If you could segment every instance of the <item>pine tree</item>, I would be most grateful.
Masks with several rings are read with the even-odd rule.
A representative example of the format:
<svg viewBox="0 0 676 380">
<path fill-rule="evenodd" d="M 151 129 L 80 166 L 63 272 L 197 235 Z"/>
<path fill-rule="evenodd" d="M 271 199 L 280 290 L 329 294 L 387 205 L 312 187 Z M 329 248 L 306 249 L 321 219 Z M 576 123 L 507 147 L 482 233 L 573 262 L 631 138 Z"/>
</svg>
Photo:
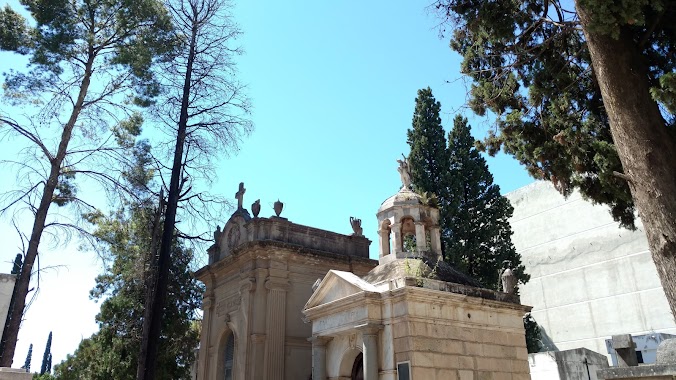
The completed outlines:
<svg viewBox="0 0 676 380">
<path fill-rule="evenodd" d="M 526 283 L 530 276 L 526 274 L 520 257 L 511 241 L 511 227 L 508 220 L 514 211 L 508 199 L 500 195 L 500 187 L 493 183 L 493 178 L 484 159 L 474 146 L 475 139 L 471 136 L 467 119 L 457 115 L 454 120 L 454 126 L 448 136 L 448 147 L 450 166 L 449 170 L 453 183 L 450 206 L 443 210 L 447 223 L 444 227 L 448 230 L 446 237 L 446 259 L 457 267 L 478 280 L 486 287 L 498 290 L 500 282 L 498 275 L 502 262 L 509 259 L 520 282 Z"/>
<path fill-rule="evenodd" d="M 51 372 L 51 356 L 52 358 L 51 350 L 52 336 L 52 332 L 50 331 L 43 356 L 42 364 L 41 366 L 40 375 Z"/>
</svg>

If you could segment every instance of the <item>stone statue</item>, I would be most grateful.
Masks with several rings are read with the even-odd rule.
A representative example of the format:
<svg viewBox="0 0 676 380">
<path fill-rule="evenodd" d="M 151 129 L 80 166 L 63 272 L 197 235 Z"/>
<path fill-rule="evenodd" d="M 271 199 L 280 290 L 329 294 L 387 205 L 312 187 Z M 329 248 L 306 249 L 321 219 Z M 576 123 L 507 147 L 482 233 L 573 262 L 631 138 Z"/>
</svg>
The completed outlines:
<svg viewBox="0 0 676 380">
<path fill-rule="evenodd" d="M 240 182 L 238 191 L 235 195 L 235 199 L 236 197 L 238 201 L 238 206 L 237 210 L 239 210 L 243 209 L 243 197 L 246 190 L 244 187 L 244 186 L 243 182 Z"/>
<path fill-rule="evenodd" d="M 500 278 L 502 285 L 502 291 L 509 294 L 514 294 L 516 291 L 517 279 L 512 270 L 511 265 L 511 261 L 505 260 L 503 263 L 503 267 L 500 272 Z"/>
<path fill-rule="evenodd" d="M 399 162 L 399 166 L 397 169 L 401 177 L 402 184 L 404 189 L 410 189 L 411 179 L 411 177 L 409 165 L 406 157 L 402 154 L 403 158 L 403 160 L 397 160 L 398 164 Z"/>
<path fill-rule="evenodd" d="M 283 209 L 284 203 L 279 200 L 279 199 L 274 203 L 273 208 L 273 209 L 277 217 L 280 217 L 280 215 Z"/>
<path fill-rule="evenodd" d="M 355 217 L 350 217 L 350 223 L 355 235 L 358 236 L 363 236 L 363 230 L 361 226 L 361 219 L 353 218 Z"/>
<path fill-rule="evenodd" d="M 221 227 L 219 226 L 217 226 L 217 228 L 214 232 L 214 240 L 216 245 L 218 245 L 220 241 L 220 238 L 222 234 Z"/>
</svg>

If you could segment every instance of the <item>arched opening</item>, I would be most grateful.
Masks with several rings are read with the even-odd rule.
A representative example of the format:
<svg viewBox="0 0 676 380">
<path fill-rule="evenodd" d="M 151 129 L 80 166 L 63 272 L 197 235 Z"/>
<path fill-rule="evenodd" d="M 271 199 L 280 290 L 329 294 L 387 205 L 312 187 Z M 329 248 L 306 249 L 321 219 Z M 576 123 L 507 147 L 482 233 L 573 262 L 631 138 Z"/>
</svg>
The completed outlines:
<svg viewBox="0 0 676 380">
<path fill-rule="evenodd" d="M 220 341 L 220 347 L 216 366 L 217 374 L 217 379 L 228 380 L 232 380 L 233 376 L 235 351 L 235 337 L 232 331 L 226 331 L 223 335 Z"/>
<path fill-rule="evenodd" d="M 407 217 L 402 219 L 401 224 L 402 246 L 402 252 L 416 252 L 417 243 L 416 239 L 416 235 L 415 224 L 413 218 Z"/>
<path fill-rule="evenodd" d="M 223 361 L 224 359 L 224 380 L 232 380 L 233 376 L 234 352 L 234 334 L 230 333 L 227 338 L 225 347 L 224 352 Z"/>
<path fill-rule="evenodd" d="M 364 380 L 363 361 L 363 354 L 359 353 L 355 359 L 352 369 L 351 374 L 351 380 Z"/>
<path fill-rule="evenodd" d="M 338 369 L 340 379 L 354 379 L 353 375 L 357 375 L 357 376 L 361 373 L 361 377 L 358 379 L 363 379 L 363 357 L 362 353 L 359 349 L 355 348 L 350 348 L 344 352 L 340 363 L 339 370 Z M 359 368 L 361 368 L 361 372 L 360 372 Z"/>
</svg>

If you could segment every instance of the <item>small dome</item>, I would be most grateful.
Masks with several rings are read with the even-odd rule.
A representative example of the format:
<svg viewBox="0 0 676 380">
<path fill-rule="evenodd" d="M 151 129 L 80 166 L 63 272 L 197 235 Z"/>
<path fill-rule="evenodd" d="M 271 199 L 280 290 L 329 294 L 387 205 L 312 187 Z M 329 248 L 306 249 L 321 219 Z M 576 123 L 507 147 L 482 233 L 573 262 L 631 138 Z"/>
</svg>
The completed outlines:
<svg viewBox="0 0 676 380">
<path fill-rule="evenodd" d="M 406 188 L 402 188 L 399 192 L 390 197 L 383 202 L 378 210 L 378 214 L 379 213 L 384 210 L 392 208 L 393 206 L 402 205 L 423 205 L 422 196 Z"/>
</svg>

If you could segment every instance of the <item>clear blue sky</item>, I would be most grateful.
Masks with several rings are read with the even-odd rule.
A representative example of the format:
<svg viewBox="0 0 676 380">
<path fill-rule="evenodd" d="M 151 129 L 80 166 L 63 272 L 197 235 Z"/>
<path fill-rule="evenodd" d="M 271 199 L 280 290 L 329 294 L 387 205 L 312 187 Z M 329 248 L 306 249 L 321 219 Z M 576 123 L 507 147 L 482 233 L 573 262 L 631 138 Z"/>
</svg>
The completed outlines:
<svg viewBox="0 0 676 380">
<path fill-rule="evenodd" d="M 406 131 L 410 126 L 417 89 L 430 86 L 442 106 L 444 125 L 448 131 L 454 113 L 464 112 L 470 119 L 475 137 L 484 136 L 490 127 L 489 121 L 475 118 L 464 108 L 466 89 L 459 71 L 459 57 L 449 49 L 447 39 L 440 39 L 435 27 L 440 20 L 428 13 L 426 1 L 393 2 L 389 1 L 297 1 L 287 2 L 240 0 L 234 9 L 235 18 L 245 33 L 240 41 L 246 52 L 239 60 L 239 78 L 248 85 L 253 104 L 254 132 L 242 142 L 238 153 L 217 157 L 218 178 L 212 191 L 233 198 L 239 182 L 243 181 L 247 190 L 244 201 L 246 207 L 260 197 L 262 206 L 261 216 L 272 216 L 272 203 L 278 199 L 285 203 L 283 215 L 293 222 L 350 234 L 349 216 L 361 218 L 365 235 L 372 240 L 371 256 L 375 258 L 377 247 L 375 213 L 381 202 L 399 189 L 400 183 L 395 160 L 407 152 Z M 74 243 L 67 247 L 43 247 L 41 256 L 42 266 L 63 265 L 60 269 L 47 272 L 41 278 L 41 293 L 28 313 L 20 335 L 14 366 L 22 366 L 30 342 L 34 344 L 33 369 L 39 368 L 48 332 L 54 330 L 53 362 L 58 363 L 74 350 L 80 340 L 96 330 L 94 318 L 99 306 L 87 299 L 101 265 L 92 253 L 79 251 Z M 511 158 L 502 155 L 488 160 L 490 169 L 504 194 L 532 182 L 522 167 Z M 8 249 L 1 257 L 7 273 L 18 243 L 7 219 L 1 219 L 0 231 Z M 0 53 L 0 71 L 16 66 L 11 54 Z M 211 223 L 210 230 L 225 223 L 229 214 Z"/>
</svg>

